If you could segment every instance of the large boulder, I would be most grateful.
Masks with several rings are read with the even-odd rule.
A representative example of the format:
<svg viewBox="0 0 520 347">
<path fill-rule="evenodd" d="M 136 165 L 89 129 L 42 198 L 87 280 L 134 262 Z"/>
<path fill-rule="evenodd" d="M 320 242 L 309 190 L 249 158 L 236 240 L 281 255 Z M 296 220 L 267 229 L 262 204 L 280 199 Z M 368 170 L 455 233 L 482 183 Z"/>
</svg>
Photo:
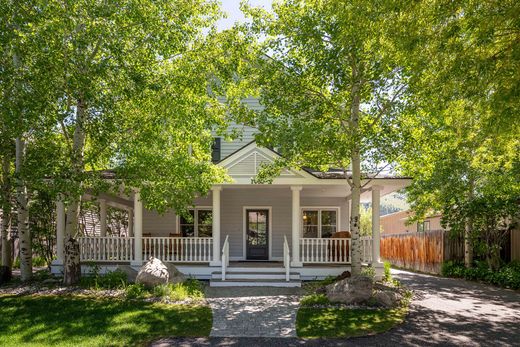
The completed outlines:
<svg viewBox="0 0 520 347">
<path fill-rule="evenodd" d="M 132 283 L 136 282 L 136 278 L 138 273 L 138 271 L 128 265 L 118 265 L 117 268 L 117 270 L 124 272 L 127 276 L 127 278 L 128 282 Z"/>
<path fill-rule="evenodd" d="M 366 276 L 353 276 L 355 277 L 350 277 L 326 286 L 326 297 L 332 302 L 338 302 L 346 304 L 356 304 L 363 303 L 369 300 L 372 295 L 373 283 L 371 278 Z"/>
<path fill-rule="evenodd" d="M 168 282 L 171 283 L 181 283 L 185 281 L 186 280 L 186 276 L 177 269 L 174 265 L 170 263 L 166 263 L 166 266 L 168 270 L 169 274 L 169 278 Z"/>
<path fill-rule="evenodd" d="M 169 278 L 169 274 L 168 269 L 164 263 L 160 260 L 156 258 L 151 257 L 148 262 L 143 265 L 140 269 L 137 275 L 136 279 L 136 283 L 140 283 L 148 287 L 153 287 L 162 284 L 168 283 Z"/>
</svg>

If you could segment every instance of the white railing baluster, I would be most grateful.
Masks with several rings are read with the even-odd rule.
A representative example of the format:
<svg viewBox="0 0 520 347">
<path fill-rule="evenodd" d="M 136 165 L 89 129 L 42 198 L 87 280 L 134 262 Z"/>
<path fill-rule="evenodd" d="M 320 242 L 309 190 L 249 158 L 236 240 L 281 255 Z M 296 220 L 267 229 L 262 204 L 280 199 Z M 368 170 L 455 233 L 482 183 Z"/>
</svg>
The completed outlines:
<svg viewBox="0 0 520 347">
<path fill-rule="evenodd" d="M 301 259 L 302 263 L 317 263 L 324 264 L 328 263 L 337 264 L 349 264 L 351 261 L 351 238 L 300 238 L 301 254 Z M 365 247 L 362 246 L 362 254 L 363 254 Z"/>
<path fill-rule="evenodd" d="M 188 238 L 182 237 L 143 237 L 143 258 L 146 260 L 153 256 L 167 262 L 209 262 L 212 258 L 212 237 L 192 237 Z M 132 237 L 104 237 L 97 236 L 93 237 L 80 237 L 78 241 L 80 248 L 80 256 L 82 261 L 107 262 L 127 262 L 135 260 L 135 239 Z"/>
</svg>

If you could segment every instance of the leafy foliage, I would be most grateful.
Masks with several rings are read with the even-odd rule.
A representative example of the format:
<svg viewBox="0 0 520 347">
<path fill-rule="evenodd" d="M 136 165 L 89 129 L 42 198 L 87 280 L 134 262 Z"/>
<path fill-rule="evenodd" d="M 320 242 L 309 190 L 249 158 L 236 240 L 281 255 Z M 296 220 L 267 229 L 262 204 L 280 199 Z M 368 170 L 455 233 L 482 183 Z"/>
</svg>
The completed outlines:
<svg viewBox="0 0 520 347">
<path fill-rule="evenodd" d="M 88 288 L 97 289 L 124 289 L 127 285 L 127 274 L 124 272 L 118 269 L 114 271 L 110 271 L 104 274 L 100 274 L 98 268 L 94 267 L 91 269 L 93 270 L 89 276 L 85 276 L 81 278 L 81 285 Z"/>
<path fill-rule="evenodd" d="M 496 285 L 513 289 L 520 289 L 520 261 L 512 262 L 503 266 L 497 271 L 491 270 L 485 262 L 476 262 L 475 266 L 471 268 L 467 268 L 462 264 L 453 261 L 449 261 L 444 263 L 441 269 L 441 274 L 447 277 L 466 278 L 464 279 L 482 281 Z"/>
</svg>

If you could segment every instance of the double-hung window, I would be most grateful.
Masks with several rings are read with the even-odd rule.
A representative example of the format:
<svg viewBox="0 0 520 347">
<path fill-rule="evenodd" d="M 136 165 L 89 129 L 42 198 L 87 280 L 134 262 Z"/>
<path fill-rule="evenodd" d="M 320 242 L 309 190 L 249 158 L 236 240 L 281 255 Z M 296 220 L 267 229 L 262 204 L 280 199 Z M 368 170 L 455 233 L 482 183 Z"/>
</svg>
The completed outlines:
<svg viewBox="0 0 520 347">
<path fill-rule="evenodd" d="M 189 211 L 191 218 L 185 218 L 182 216 L 179 217 L 179 230 L 182 237 L 212 237 L 212 210 L 205 208 L 196 208 Z"/>
<path fill-rule="evenodd" d="M 330 238 L 338 229 L 338 208 L 302 208 L 302 234 L 304 238 Z"/>
</svg>

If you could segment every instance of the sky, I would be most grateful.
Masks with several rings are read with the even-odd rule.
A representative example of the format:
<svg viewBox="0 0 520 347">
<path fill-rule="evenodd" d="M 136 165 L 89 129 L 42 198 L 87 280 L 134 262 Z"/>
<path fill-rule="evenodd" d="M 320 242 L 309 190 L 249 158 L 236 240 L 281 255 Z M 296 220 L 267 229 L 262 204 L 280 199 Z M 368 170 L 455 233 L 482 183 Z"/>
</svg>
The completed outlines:
<svg viewBox="0 0 520 347">
<path fill-rule="evenodd" d="M 217 26 L 219 30 L 224 30 L 232 27 L 235 22 L 244 22 L 245 18 L 243 14 L 240 10 L 240 4 L 241 0 L 220 0 L 221 2 L 222 10 L 227 13 L 227 18 L 218 21 Z M 253 6 L 261 6 L 266 8 L 270 8 L 273 0 L 249 0 L 248 2 Z"/>
</svg>

